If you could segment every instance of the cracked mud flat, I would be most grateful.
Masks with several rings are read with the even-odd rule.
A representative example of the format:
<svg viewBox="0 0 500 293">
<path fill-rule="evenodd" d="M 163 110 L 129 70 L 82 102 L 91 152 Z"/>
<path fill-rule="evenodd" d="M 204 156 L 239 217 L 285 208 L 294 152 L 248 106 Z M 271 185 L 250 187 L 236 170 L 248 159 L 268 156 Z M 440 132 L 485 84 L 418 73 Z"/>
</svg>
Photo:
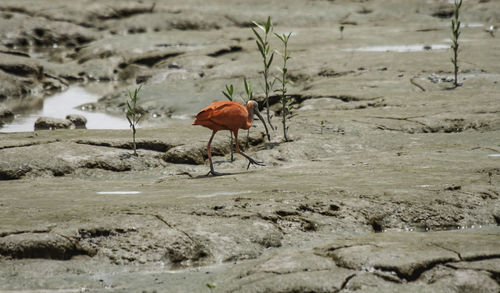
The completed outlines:
<svg viewBox="0 0 500 293">
<path fill-rule="evenodd" d="M 464 27 L 460 69 L 461 87 L 451 90 L 448 42 L 450 5 L 443 1 L 339 1 L 329 1 L 213 2 L 81 1 L 69 5 L 64 1 L 1 1 L 0 6 L 0 119 L 5 124 L 23 113 L 38 110 L 45 97 L 77 85 L 103 97 L 87 108 L 122 115 L 127 88 L 143 82 L 142 107 L 149 113 L 138 132 L 138 158 L 131 155 L 130 130 L 56 130 L 0 134 L 0 291 L 127 292 L 499 292 L 500 288 L 500 120 L 499 116 L 500 42 L 484 29 L 500 25 L 500 5 L 495 1 L 465 1 L 462 13 Z M 227 133 L 219 133 L 214 140 L 215 169 L 233 175 L 214 178 L 204 176 L 208 171 L 205 146 L 211 132 L 190 125 L 193 114 L 221 95 L 225 84 L 233 83 L 240 94 L 244 75 L 253 83 L 257 98 L 262 101 L 259 79 L 260 61 L 249 26 L 253 19 L 262 19 L 272 14 L 276 32 L 294 31 L 290 44 L 293 109 L 289 124 L 292 141 L 283 143 L 277 98 L 272 96 L 273 124 L 278 127 L 268 142 L 258 121 L 251 131 L 248 153 L 267 165 L 246 169 L 246 161 L 238 156 L 230 163 Z M 345 25 L 342 40 L 337 27 Z"/>
</svg>

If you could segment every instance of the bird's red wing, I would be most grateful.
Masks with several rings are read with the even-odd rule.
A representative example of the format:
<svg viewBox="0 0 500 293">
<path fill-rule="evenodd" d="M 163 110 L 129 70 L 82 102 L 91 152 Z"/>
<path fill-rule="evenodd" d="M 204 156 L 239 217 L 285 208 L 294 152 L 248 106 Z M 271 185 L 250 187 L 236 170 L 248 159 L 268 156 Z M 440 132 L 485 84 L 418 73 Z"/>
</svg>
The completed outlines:
<svg viewBox="0 0 500 293">
<path fill-rule="evenodd" d="M 211 104 L 202 110 L 197 114 L 196 119 L 193 123 L 195 125 L 201 125 L 209 128 L 215 130 L 235 130 L 242 127 L 248 115 L 245 107 L 240 104 L 235 102 L 225 101 L 219 101 Z"/>
<path fill-rule="evenodd" d="M 229 102 L 227 101 L 218 101 L 211 104 L 203 109 L 196 115 L 196 120 L 192 123 L 195 124 L 199 124 L 199 122 L 211 120 L 209 119 L 221 108 L 225 107 Z"/>
<path fill-rule="evenodd" d="M 211 117 L 210 116 L 210 121 L 229 130 L 236 130 L 243 127 L 247 119 L 246 117 L 248 116 L 246 108 L 240 104 L 235 102 L 231 102 L 219 106 L 214 110 Z"/>
</svg>

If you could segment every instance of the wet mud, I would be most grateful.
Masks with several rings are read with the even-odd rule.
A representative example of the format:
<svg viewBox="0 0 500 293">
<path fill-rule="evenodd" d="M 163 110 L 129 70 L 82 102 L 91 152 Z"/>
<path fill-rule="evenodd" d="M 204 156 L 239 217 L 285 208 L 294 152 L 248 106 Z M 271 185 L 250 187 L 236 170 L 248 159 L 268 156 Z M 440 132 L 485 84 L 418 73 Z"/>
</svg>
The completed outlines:
<svg viewBox="0 0 500 293">
<path fill-rule="evenodd" d="M 97 100 L 61 114 L 62 119 L 70 114 L 87 115 L 87 129 L 63 129 L 10 132 L 0 130 L 0 291 L 127 292 L 496 292 L 500 291 L 500 115 L 499 93 L 500 87 L 500 46 L 496 29 L 500 24 L 499 4 L 495 1 L 463 1 L 459 81 L 461 86 L 453 88 L 449 25 L 452 9 L 448 1 L 255 1 L 238 3 L 227 1 L 99 1 L 6 1 L 0 2 L 0 126 L 7 128 L 29 115 L 37 115 L 52 96 L 70 91 L 98 96 Z M 290 142 L 283 139 L 279 96 L 273 94 L 269 99 L 274 129 L 268 142 L 261 121 L 255 121 L 247 143 L 246 132 L 240 131 L 239 142 L 245 153 L 266 165 L 247 168 L 247 160 L 236 153 L 231 161 L 229 133 L 218 132 L 212 144 L 215 169 L 229 175 L 210 177 L 206 147 L 211 131 L 191 124 L 195 113 L 213 101 L 221 99 L 226 84 L 234 84 L 237 100 L 244 96 L 243 76 L 253 85 L 255 99 L 263 105 L 262 66 L 250 26 L 253 20 L 262 21 L 271 14 L 277 33 L 292 32 L 289 61 L 291 114 L 287 123 Z M 146 114 L 137 133 L 138 156 L 133 156 L 131 130 L 93 126 L 92 113 L 125 118 L 127 90 L 143 85 L 139 102 Z M 273 48 L 280 50 L 278 39 L 270 41 Z"/>
</svg>

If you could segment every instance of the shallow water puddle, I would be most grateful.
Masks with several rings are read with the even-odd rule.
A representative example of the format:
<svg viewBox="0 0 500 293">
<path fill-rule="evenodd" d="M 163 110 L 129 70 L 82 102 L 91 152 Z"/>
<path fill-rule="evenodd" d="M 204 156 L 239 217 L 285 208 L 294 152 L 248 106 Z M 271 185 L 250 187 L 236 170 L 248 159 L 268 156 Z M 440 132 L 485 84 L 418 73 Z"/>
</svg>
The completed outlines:
<svg viewBox="0 0 500 293">
<path fill-rule="evenodd" d="M 436 227 L 432 227 L 418 226 L 413 227 L 397 228 L 385 229 L 381 232 L 433 232 L 440 231 L 463 232 L 488 232 L 486 233 L 493 232 L 500 232 L 500 226 L 494 225 L 477 225 L 471 224 L 473 225 L 467 225 L 457 226 L 453 225 Z"/>
<path fill-rule="evenodd" d="M 138 194 L 142 193 L 139 191 L 100 191 L 95 193 L 102 195 L 125 195 Z"/>
<path fill-rule="evenodd" d="M 344 51 L 368 52 L 415 52 L 433 50 L 440 50 L 449 49 L 451 45 L 445 44 L 436 44 L 432 45 L 418 44 L 414 44 L 412 45 L 396 45 L 374 46 L 369 46 L 351 49 L 344 49 Z"/>
<path fill-rule="evenodd" d="M 18 114 L 12 123 L 6 124 L 0 129 L 1 132 L 20 132 L 33 131 L 35 121 L 42 116 L 64 119 L 68 114 L 77 114 L 86 117 L 87 121 L 86 125 L 87 129 L 128 129 L 129 125 L 125 117 L 122 118 L 103 113 L 85 111 L 80 107 L 84 104 L 97 102 L 99 96 L 88 92 L 83 87 L 71 87 L 66 91 L 44 99 L 43 108 L 37 112 L 31 113 Z"/>
</svg>

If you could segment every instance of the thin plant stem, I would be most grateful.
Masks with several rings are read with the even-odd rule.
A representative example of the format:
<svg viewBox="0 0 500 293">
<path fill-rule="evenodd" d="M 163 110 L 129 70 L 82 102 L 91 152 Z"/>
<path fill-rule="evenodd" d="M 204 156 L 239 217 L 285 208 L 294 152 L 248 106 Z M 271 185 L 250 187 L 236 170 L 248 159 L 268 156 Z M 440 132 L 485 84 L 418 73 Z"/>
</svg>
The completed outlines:
<svg viewBox="0 0 500 293">
<path fill-rule="evenodd" d="M 134 155 L 137 156 L 136 140 L 136 130 L 135 125 L 132 125 L 133 139 L 133 147 Z"/>
<path fill-rule="evenodd" d="M 287 115 L 291 107 L 288 105 L 289 99 L 287 95 L 287 89 L 286 87 L 289 82 L 287 79 L 287 72 L 288 70 L 287 65 L 287 61 L 291 58 L 288 51 L 288 43 L 291 33 L 287 35 L 281 35 L 275 34 L 282 42 L 284 47 L 284 51 L 281 55 L 283 59 L 283 65 L 280 70 L 281 74 L 281 78 L 278 78 L 279 81 L 281 81 L 281 88 L 277 91 L 281 93 L 280 101 L 282 105 L 282 115 L 283 135 L 286 142 L 288 142 L 287 129 L 288 129 L 286 123 Z"/>
<path fill-rule="evenodd" d="M 459 14 L 460 8 L 462 4 L 462 0 L 455 0 L 454 3 L 455 8 L 453 17 L 451 21 L 452 39 L 452 45 L 451 47 L 453 51 L 453 55 L 451 61 L 454 67 L 454 86 L 457 87 L 459 86 L 458 77 L 458 72 L 459 68 L 458 63 L 458 58 L 459 44 L 458 40 L 460 35 L 460 27 L 461 23 L 459 19 Z"/>
<path fill-rule="evenodd" d="M 230 132 L 230 161 L 233 162 L 234 160 L 234 140 L 232 132 Z"/>
</svg>

